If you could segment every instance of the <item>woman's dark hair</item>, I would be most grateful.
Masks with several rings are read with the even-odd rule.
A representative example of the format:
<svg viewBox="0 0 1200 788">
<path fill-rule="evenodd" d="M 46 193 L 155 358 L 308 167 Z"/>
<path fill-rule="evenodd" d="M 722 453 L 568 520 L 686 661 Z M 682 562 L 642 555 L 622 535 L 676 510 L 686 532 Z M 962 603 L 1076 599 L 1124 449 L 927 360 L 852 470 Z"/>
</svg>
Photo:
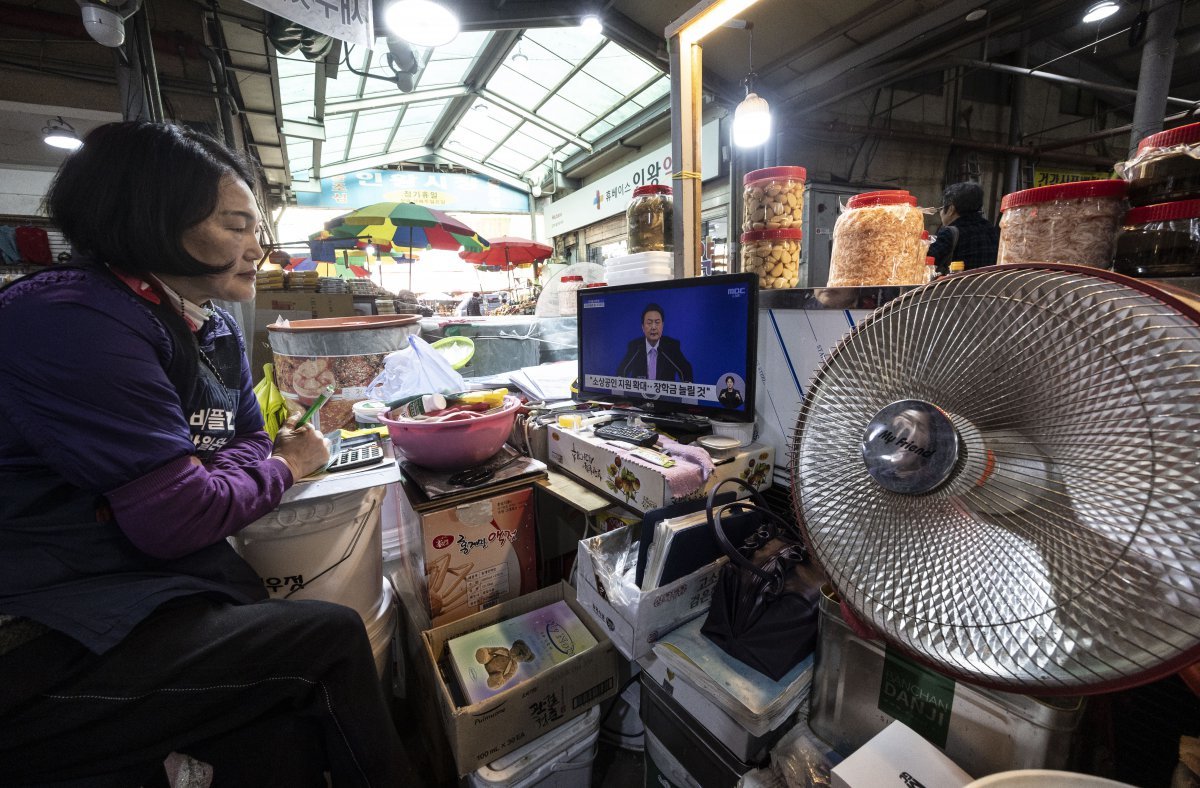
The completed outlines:
<svg viewBox="0 0 1200 788">
<path fill-rule="evenodd" d="M 182 242 L 184 231 L 204 221 L 217 209 L 221 179 L 228 177 L 238 178 L 253 190 L 257 180 L 250 162 L 206 135 L 173 124 L 132 121 L 101 125 L 87 135 L 82 146 L 62 164 L 47 194 L 46 203 L 51 220 L 77 250 L 101 263 L 110 263 L 134 275 L 158 274 L 200 276 L 226 270 L 199 261 L 185 251 Z"/>
<path fill-rule="evenodd" d="M 142 278 L 150 274 L 202 276 L 226 270 L 231 266 L 213 266 L 197 260 L 182 247 L 184 231 L 202 222 L 218 208 L 220 182 L 227 177 L 238 178 L 253 190 L 257 179 L 249 162 L 208 136 L 173 124 L 132 121 L 101 125 L 87 135 L 82 146 L 62 164 L 46 196 L 49 217 L 68 240 L 104 274 L 113 278 L 105 263 Z M 196 339 L 174 304 L 148 304 L 170 333 L 175 350 L 165 371 L 186 409 L 195 389 L 199 355 Z"/>
</svg>

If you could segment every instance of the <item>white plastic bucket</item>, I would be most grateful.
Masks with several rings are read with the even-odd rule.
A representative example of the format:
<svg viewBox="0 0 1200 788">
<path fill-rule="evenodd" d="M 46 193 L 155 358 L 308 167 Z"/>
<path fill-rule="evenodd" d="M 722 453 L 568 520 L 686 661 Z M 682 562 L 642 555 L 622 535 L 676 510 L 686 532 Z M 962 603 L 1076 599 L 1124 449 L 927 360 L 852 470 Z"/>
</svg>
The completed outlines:
<svg viewBox="0 0 1200 788">
<path fill-rule="evenodd" d="M 396 626 L 397 611 L 394 596 L 390 582 L 386 578 L 382 580 L 382 591 L 378 601 L 378 605 L 371 618 L 363 620 L 370 641 L 378 675 L 382 678 L 386 678 L 392 659 L 392 649 Z"/>
<path fill-rule="evenodd" d="M 355 609 L 366 623 L 372 620 L 379 605 L 382 574 L 381 504 L 387 487 L 378 487 L 285 504 L 242 530 L 236 537 L 238 551 L 259 575 L 272 598 L 315 599 L 339 603 Z"/>
<path fill-rule="evenodd" d="M 591 785 L 592 768 L 597 749 L 600 710 L 597 705 L 583 715 L 480 768 L 469 775 L 469 784 L 475 788 L 489 788 L 502 786 L 508 788 L 584 788 Z"/>
</svg>

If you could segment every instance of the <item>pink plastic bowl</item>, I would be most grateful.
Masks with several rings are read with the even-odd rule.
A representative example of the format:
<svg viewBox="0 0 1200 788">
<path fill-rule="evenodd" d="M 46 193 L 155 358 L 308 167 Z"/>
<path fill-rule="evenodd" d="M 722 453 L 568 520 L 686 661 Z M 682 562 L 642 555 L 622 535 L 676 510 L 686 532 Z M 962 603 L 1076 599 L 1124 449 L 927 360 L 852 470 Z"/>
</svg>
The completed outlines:
<svg viewBox="0 0 1200 788">
<path fill-rule="evenodd" d="M 520 403 L 520 398 L 508 394 L 504 399 L 503 410 L 484 416 L 439 422 L 397 421 L 380 414 L 380 422 L 386 425 L 393 444 L 411 462 L 434 470 L 457 470 L 477 465 L 495 454 L 503 447 L 511 432 Z"/>
</svg>

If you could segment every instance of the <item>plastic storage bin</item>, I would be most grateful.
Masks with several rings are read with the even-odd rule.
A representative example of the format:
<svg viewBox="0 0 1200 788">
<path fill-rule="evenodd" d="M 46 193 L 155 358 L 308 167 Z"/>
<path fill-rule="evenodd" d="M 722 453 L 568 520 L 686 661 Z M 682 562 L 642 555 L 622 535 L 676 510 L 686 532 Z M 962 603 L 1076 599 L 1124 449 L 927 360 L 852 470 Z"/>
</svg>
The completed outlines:
<svg viewBox="0 0 1200 788">
<path fill-rule="evenodd" d="M 1011 193 L 1002 199 L 999 247 L 997 260 L 998 264 L 1037 262 L 1063 263 L 1104 268 L 1111 268 L 1116 237 L 1125 209 L 1126 182 L 1113 179 L 1080 182 L 1035 188 Z"/>
<path fill-rule="evenodd" d="M 905 190 L 889 190 L 860 194 L 850 198 L 843 213 L 838 217 L 834 228 L 828 287 L 887 286 L 922 284 L 925 276 L 924 257 L 920 249 L 920 235 L 924 227 L 923 213 L 917 208 L 916 198 Z"/>
<path fill-rule="evenodd" d="M 469 784 L 474 788 L 579 788 L 591 785 L 591 775 L 598 744 L 600 707 L 596 706 L 587 713 L 472 772 L 468 778 Z"/>
<path fill-rule="evenodd" d="M 674 256 L 672 252 L 660 251 L 647 251 L 634 254 L 611 258 L 605 263 L 605 282 L 610 285 L 630 284 L 642 282 L 667 280 L 673 278 L 674 268 Z"/>
<path fill-rule="evenodd" d="M 631 254 L 650 251 L 673 251 L 673 205 L 672 190 L 670 186 L 654 184 L 635 187 L 633 198 L 626 211 L 628 235 L 627 248 Z"/>
<path fill-rule="evenodd" d="M 1150 135 L 1140 142 L 1135 156 L 1129 161 L 1118 166 L 1118 171 L 1129 183 L 1127 195 L 1131 205 L 1138 206 L 1200 198 L 1200 122 Z"/>
<path fill-rule="evenodd" d="M 741 248 L 744 271 L 756 273 L 759 277 L 760 289 L 778 289 L 796 287 L 799 277 L 801 229 L 790 227 L 785 229 L 775 229 L 746 232 L 741 235 Z"/>
<path fill-rule="evenodd" d="M 743 211 L 742 232 L 787 228 L 800 228 L 802 224 L 803 194 L 806 177 L 806 168 L 798 166 L 778 166 L 751 171 L 744 176 Z"/>
<path fill-rule="evenodd" d="M 859 639 L 842 617 L 837 599 L 827 586 L 820 601 L 818 646 L 816 651 L 809 724 L 814 733 L 844 756 L 852 753 L 897 718 L 880 708 L 889 699 L 904 697 L 910 718 L 899 720 L 917 730 L 930 715 L 942 719 L 945 726 L 944 743 L 927 733 L 922 733 L 969 774 L 982 775 L 1019 768 L 1063 768 L 1067 763 L 1071 739 L 1084 711 L 1083 700 L 1073 697 L 1046 699 L 989 690 L 954 681 L 922 668 L 912 668 L 953 689 L 948 712 L 941 704 L 945 698 L 915 703 L 918 698 L 935 697 L 926 689 L 927 681 L 918 679 L 914 682 L 920 691 L 901 694 L 908 674 L 890 668 L 883 641 Z"/>
<path fill-rule="evenodd" d="M 1118 236 L 1114 260 L 1114 271 L 1136 277 L 1179 277 L 1200 275 L 1200 199 L 1195 199 L 1134 208 L 1126 215 L 1124 231 Z"/>
</svg>

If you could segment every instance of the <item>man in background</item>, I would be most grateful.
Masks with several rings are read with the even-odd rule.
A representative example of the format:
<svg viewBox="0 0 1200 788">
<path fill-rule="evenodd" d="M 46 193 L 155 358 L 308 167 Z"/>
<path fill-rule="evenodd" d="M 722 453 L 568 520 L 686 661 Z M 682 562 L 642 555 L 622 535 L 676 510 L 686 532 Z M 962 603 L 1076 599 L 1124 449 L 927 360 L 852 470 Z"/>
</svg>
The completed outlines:
<svg viewBox="0 0 1200 788">
<path fill-rule="evenodd" d="M 997 257 L 999 234 L 999 229 L 982 215 L 983 192 L 979 184 L 964 182 L 951 185 L 945 190 L 939 215 L 942 224 L 927 254 L 934 257 L 939 273 L 947 273 L 951 262 L 962 260 L 967 270 L 994 265 Z"/>
<path fill-rule="evenodd" d="M 661 306 L 651 302 L 642 312 L 642 337 L 630 341 L 626 353 L 616 371 L 616 375 L 622 377 L 683 382 L 693 382 L 693 368 L 682 353 L 679 340 L 664 335 L 664 313 Z"/>
<path fill-rule="evenodd" d="M 482 316 L 482 298 L 480 292 L 473 292 L 470 299 L 467 304 L 466 309 L 466 316 Z"/>
</svg>

